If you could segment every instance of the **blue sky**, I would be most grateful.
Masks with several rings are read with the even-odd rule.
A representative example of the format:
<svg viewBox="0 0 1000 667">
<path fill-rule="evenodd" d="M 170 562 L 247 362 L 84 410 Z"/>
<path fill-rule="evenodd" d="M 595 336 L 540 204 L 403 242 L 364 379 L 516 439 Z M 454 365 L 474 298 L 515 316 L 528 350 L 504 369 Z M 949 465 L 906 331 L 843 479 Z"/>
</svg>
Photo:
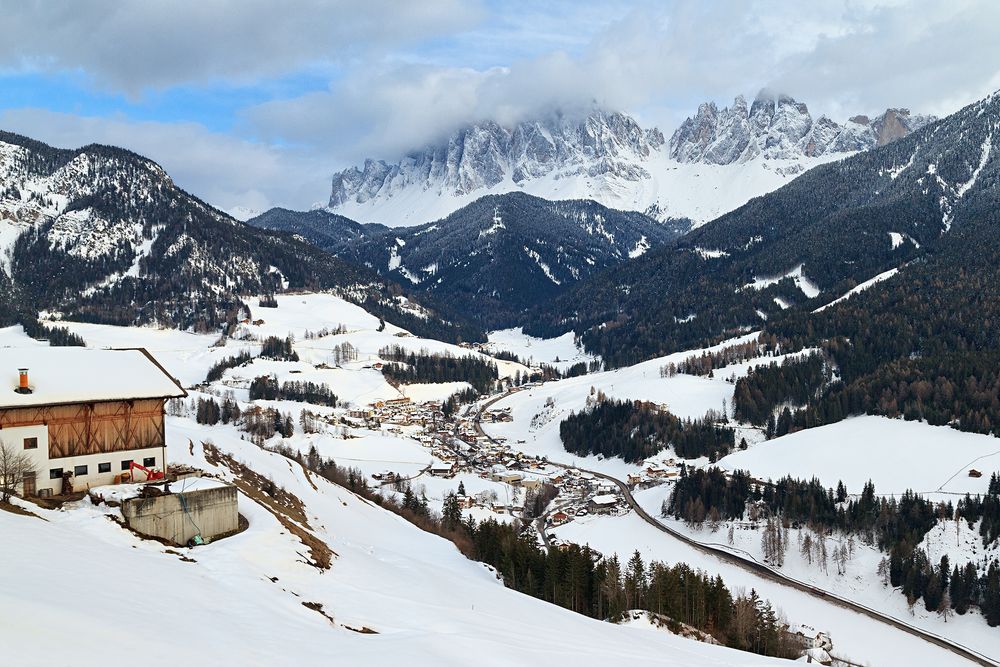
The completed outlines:
<svg viewBox="0 0 1000 667">
<path fill-rule="evenodd" d="M 771 86 L 808 103 L 812 111 L 840 119 L 858 113 L 876 114 L 893 105 L 943 115 L 1000 87 L 1000 49 L 994 27 L 1000 23 L 1000 3 L 986 1 L 832 0 L 820 3 L 737 0 L 644 2 L 519 2 L 439 0 L 425 2 L 305 0 L 289 5 L 259 0 L 176 0 L 167 4 L 127 0 L 80 0 L 68 4 L 0 0 L 6 32 L 0 46 L 0 127 L 66 147 L 95 142 L 120 144 L 161 162 L 178 183 L 221 208 L 284 206 L 305 208 L 326 198 L 331 174 L 368 156 L 388 159 L 437 140 L 463 124 L 488 118 L 507 123 L 555 108 L 570 109 L 593 102 L 632 113 L 645 125 L 659 125 L 667 134 L 704 99 L 726 104 L 737 94 L 752 95 L 762 86 Z"/>
</svg>

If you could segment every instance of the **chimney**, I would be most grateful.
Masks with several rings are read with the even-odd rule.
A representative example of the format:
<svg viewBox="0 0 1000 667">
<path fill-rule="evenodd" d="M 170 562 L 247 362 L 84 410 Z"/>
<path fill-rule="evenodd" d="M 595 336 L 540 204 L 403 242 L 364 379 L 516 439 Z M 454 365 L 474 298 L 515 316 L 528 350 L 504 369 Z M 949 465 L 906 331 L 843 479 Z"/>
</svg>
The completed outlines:
<svg viewBox="0 0 1000 667">
<path fill-rule="evenodd" d="M 19 376 L 19 385 L 16 391 L 22 394 L 29 394 L 33 392 L 29 385 L 28 368 L 18 368 Z"/>
</svg>

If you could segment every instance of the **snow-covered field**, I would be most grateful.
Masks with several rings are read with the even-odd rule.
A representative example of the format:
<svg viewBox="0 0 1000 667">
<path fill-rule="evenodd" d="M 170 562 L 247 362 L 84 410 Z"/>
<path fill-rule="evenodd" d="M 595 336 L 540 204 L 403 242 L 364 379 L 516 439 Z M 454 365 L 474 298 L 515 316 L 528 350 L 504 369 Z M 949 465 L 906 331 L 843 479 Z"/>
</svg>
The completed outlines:
<svg viewBox="0 0 1000 667">
<path fill-rule="evenodd" d="M 488 338 L 488 349 L 492 352 L 510 352 L 531 365 L 543 363 L 564 370 L 579 362 L 589 363 L 598 357 L 584 351 L 576 342 L 572 330 L 556 338 L 542 339 L 524 334 L 521 328 L 515 328 L 490 332 Z"/>
<path fill-rule="evenodd" d="M 388 322 L 381 332 L 379 320 L 358 306 L 332 294 L 311 293 L 277 295 L 278 308 L 252 307 L 253 319 L 264 321 L 260 324 L 241 324 L 233 336 L 221 342 L 219 335 L 208 335 L 150 327 L 125 327 L 64 321 L 52 322 L 82 336 L 90 347 L 107 348 L 145 347 L 186 387 L 202 382 L 211 366 L 225 358 L 247 351 L 255 354 L 260 351 L 260 341 L 269 336 L 292 337 L 302 365 L 270 364 L 263 360 L 255 360 L 251 366 L 227 371 L 227 378 L 248 382 L 258 375 L 275 372 L 281 381 L 296 379 L 327 383 L 337 395 L 358 404 L 400 396 L 400 392 L 387 383 L 380 372 L 363 368 L 379 360 L 379 351 L 388 346 L 398 346 L 410 351 L 493 358 L 459 346 L 435 340 L 415 337 Z M 347 369 L 314 369 L 319 364 L 334 366 L 334 348 L 348 342 L 357 349 L 358 362 L 344 365 Z M 403 393 L 419 400 L 439 400 L 462 388 L 462 382 L 448 388 L 419 386 Z M 16 327 L 3 330 L 0 345 L 37 344 Z M 527 367 L 512 362 L 496 361 L 501 378 L 527 372 Z M 347 333 L 312 337 L 320 332 L 338 330 L 342 326 Z"/>
<path fill-rule="evenodd" d="M 199 442 L 209 435 L 216 445 L 303 500 L 310 533 L 327 544 L 334 554 L 329 571 L 305 563 L 305 546 L 267 510 L 241 494 L 240 509 L 250 523 L 247 531 L 205 547 L 168 549 L 159 543 L 140 540 L 105 517 L 111 510 L 84 501 L 60 511 L 33 510 L 46 520 L 0 511 L 0 532 L 5 536 L 4 567 L 0 569 L 0 609 L 9 610 L 0 629 L 5 655 L 13 664 L 34 665 L 60 663 L 173 665 L 192 656 L 208 664 L 363 664 L 462 665 L 472 660 L 485 665 L 525 664 L 555 657 L 578 664 L 763 665 L 774 661 L 671 636 L 620 627 L 587 618 L 506 589 L 487 568 L 461 556 L 451 543 L 423 532 L 399 518 L 315 476 L 308 480 L 302 468 L 236 437 L 180 419 L 169 420 L 170 458 L 229 478 L 230 472 L 209 464 Z M 142 659 L 123 647 L 123 638 L 137 638 Z M 69 641 L 52 641 L 54 627 Z M 322 605 L 322 614 L 303 604 Z M 79 594 L 67 599 L 67 585 Z M 187 438 L 196 443 L 189 454 Z"/>
<path fill-rule="evenodd" d="M 63 321 L 49 323 L 66 327 L 71 331 L 83 337 L 89 347 L 102 348 L 127 348 L 144 347 L 186 387 L 204 380 L 208 369 L 217 362 L 246 350 L 256 353 L 260 351 L 260 345 L 252 341 L 228 341 L 225 347 L 212 347 L 219 339 L 218 335 L 197 334 L 188 332 L 150 327 L 124 327 Z"/>
<path fill-rule="evenodd" d="M 744 469 L 759 478 L 777 479 L 786 475 L 806 479 L 817 477 L 827 487 L 835 487 L 841 479 L 850 493 L 860 493 L 864 484 L 871 479 L 878 494 L 900 494 L 909 489 L 925 494 L 938 492 L 957 493 L 986 493 L 990 471 L 995 470 L 1000 462 L 1000 438 L 961 432 L 951 428 L 874 416 L 860 416 L 833 424 L 801 431 L 735 452 L 719 460 L 718 465 L 729 470 Z M 967 471 L 973 468 L 987 471 L 982 478 L 970 478 Z"/>
</svg>

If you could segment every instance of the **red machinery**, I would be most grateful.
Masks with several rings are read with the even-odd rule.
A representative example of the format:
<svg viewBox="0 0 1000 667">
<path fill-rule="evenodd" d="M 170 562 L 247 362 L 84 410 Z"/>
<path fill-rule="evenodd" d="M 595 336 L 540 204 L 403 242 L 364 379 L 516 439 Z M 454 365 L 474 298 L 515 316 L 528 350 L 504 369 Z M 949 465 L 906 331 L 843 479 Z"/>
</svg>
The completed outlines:
<svg viewBox="0 0 1000 667">
<path fill-rule="evenodd" d="M 165 476 L 163 471 L 148 468 L 133 461 L 131 461 L 129 469 L 129 477 L 132 481 L 136 481 L 134 470 L 140 470 L 146 474 L 146 481 L 152 481 L 163 480 Z"/>
</svg>

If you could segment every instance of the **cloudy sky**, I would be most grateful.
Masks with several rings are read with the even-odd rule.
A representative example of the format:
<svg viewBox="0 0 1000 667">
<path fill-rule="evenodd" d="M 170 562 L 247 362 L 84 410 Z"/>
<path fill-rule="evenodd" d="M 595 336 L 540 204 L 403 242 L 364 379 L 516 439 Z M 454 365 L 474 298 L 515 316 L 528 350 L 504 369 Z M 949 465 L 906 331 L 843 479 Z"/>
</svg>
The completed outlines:
<svg viewBox="0 0 1000 667">
<path fill-rule="evenodd" d="M 645 125 L 657 125 L 668 134 L 705 99 L 727 104 L 738 93 L 752 97 L 762 86 L 785 92 L 838 120 L 860 113 L 874 115 L 893 105 L 941 116 L 1000 88 L 1000 3 L 993 0 L 827 0 L 823 2 L 727 0 L 604 2 L 586 1 L 393 0 L 268 2 L 261 0 L 76 0 L 72 2 L 0 0 L 4 28 L 0 49 L 0 129 L 17 131 L 65 148 L 96 142 L 125 146 L 161 162 L 180 185 L 222 208 L 285 206 L 304 209 L 327 198 L 331 173 L 369 157 L 388 159 L 435 141 L 466 122 L 491 118 L 506 124 L 555 107 L 567 109 L 595 103 L 632 113 Z"/>
</svg>

